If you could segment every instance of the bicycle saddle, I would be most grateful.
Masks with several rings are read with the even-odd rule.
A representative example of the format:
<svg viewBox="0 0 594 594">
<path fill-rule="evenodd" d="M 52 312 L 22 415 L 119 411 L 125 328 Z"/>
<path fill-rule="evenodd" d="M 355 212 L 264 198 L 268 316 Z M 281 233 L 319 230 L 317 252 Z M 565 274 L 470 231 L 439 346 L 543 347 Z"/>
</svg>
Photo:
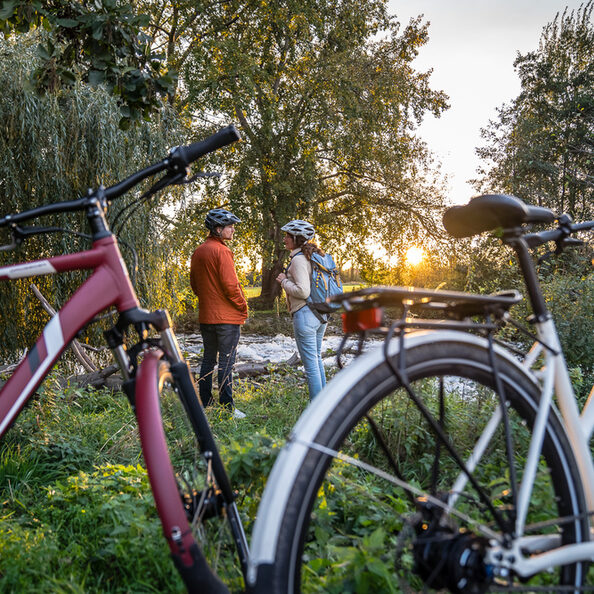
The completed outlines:
<svg viewBox="0 0 594 594">
<path fill-rule="evenodd" d="M 492 230 L 498 227 L 507 228 L 512 228 L 528 223 L 549 223 L 555 220 L 556 215 L 548 209 L 525 204 L 522 200 L 513 196 L 501 194 L 487 194 L 472 198 L 467 205 L 450 207 L 444 214 L 443 223 L 449 234 L 458 238 L 468 237 Z"/>
</svg>

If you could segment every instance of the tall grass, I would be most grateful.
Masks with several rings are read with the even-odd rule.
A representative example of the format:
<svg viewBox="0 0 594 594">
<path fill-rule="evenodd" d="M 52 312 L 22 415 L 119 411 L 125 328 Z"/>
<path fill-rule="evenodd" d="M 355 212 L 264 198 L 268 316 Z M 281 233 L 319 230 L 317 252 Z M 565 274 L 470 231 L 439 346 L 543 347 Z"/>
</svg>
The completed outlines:
<svg viewBox="0 0 594 594">
<path fill-rule="evenodd" d="M 139 445 L 134 417 L 125 396 L 105 390 L 63 389 L 51 377 L 4 438 L 0 450 L 0 592 L 184 592 L 184 587 L 173 566 L 155 509 Z M 273 373 L 257 382 L 238 381 L 235 393 L 236 405 L 247 413 L 247 419 L 235 420 L 224 409 L 215 407 L 208 413 L 234 485 L 239 490 L 239 506 L 249 534 L 266 478 L 276 455 L 290 429 L 308 403 L 307 392 L 299 372 L 280 375 Z"/>
</svg>

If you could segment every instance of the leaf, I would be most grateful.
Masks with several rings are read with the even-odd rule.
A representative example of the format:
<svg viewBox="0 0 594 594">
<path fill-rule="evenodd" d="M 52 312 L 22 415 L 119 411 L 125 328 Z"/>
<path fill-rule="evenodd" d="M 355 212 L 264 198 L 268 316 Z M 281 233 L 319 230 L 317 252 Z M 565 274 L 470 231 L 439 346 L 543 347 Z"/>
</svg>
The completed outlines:
<svg viewBox="0 0 594 594">
<path fill-rule="evenodd" d="M 60 18 L 62 19 L 56 19 L 55 23 L 60 26 L 66 28 L 72 28 L 76 27 L 80 25 L 80 23 L 78 20 L 65 18 Z"/>
<path fill-rule="evenodd" d="M 105 79 L 105 72 L 100 70 L 90 70 L 88 76 L 88 82 L 93 86 L 97 86 L 102 83 Z"/>
<path fill-rule="evenodd" d="M 93 31 L 92 35 L 93 39 L 98 40 L 102 39 L 103 35 L 103 26 L 101 25 L 97 25 L 93 26 Z"/>
<path fill-rule="evenodd" d="M 16 0 L 5 0 L 0 11 L 0 18 L 2 20 L 11 18 L 13 15 L 16 3 Z"/>
<path fill-rule="evenodd" d="M 41 44 L 40 43 L 37 47 L 36 52 L 38 56 L 42 59 L 47 61 L 51 59 L 51 54 L 50 50 Z"/>
<path fill-rule="evenodd" d="M 121 118 L 119 122 L 119 128 L 124 131 L 129 130 L 131 126 L 131 122 L 129 118 Z"/>
</svg>

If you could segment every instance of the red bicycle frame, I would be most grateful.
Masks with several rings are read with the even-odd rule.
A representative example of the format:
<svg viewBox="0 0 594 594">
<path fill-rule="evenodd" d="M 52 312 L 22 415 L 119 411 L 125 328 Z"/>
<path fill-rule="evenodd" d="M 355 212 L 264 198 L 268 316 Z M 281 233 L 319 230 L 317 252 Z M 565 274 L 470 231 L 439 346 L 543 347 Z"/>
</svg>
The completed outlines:
<svg viewBox="0 0 594 594">
<path fill-rule="evenodd" d="M 180 494 L 166 444 L 160 409 L 160 388 L 157 384 L 159 366 L 165 361 L 191 423 L 202 452 L 209 455 L 217 485 L 221 492 L 239 554 L 244 576 L 247 570 L 248 547 L 231 486 L 206 417 L 199 401 L 190 372 L 171 329 L 168 315 L 165 311 L 149 312 L 141 309 L 116 239 L 109 230 L 104 216 L 110 200 L 118 197 L 147 177 L 166 170 L 167 174 L 144 195 L 149 196 L 168 185 L 186 179 L 188 165 L 200 157 L 240 138 L 234 126 L 229 126 L 203 141 L 172 149 L 167 159 L 135 174 L 108 189 L 102 187 L 77 200 L 46 205 L 0 218 L 0 227 L 10 227 L 13 243 L 2 248 L 13 249 L 24 237 L 54 230 L 34 228 L 28 230 L 17 226 L 23 221 L 53 213 L 86 210 L 94 242 L 90 250 L 0 267 L 0 282 L 78 270 L 93 270 L 91 274 L 46 325 L 41 335 L 0 391 L 0 438 L 14 421 L 23 407 L 70 343 L 84 327 L 103 311 L 114 306 L 119 314 L 119 321 L 105 335 L 124 376 L 123 389 L 135 410 L 147 470 L 156 505 L 174 561 L 189 590 L 193 592 L 228 593 L 227 589 L 211 570 L 194 539 Z M 141 340 L 127 354 L 123 343 L 123 334 L 128 326 L 134 326 Z M 160 333 L 160 339 L 146 338 L 149 325 Z M 137 355 L 144 355 L 137 367 Z"/>
<path fill-rule="evenodd" d="M 81 329 L 99 313 L 114 305 L 119 312 L 138 307 L 139 303 L 132 285 L 115 238 L 111 236 L 97 240 L 90 250 L 23 263 L 0 268 L 0 280 L 7 280 L 59 273 L 68 271 L 93 269 L 93 273 L 78 289 L 67 302 L 46 325 L 41 335 L 0 391 L 0 437 L 5 432 L 63 352 Z"/>
</svg>

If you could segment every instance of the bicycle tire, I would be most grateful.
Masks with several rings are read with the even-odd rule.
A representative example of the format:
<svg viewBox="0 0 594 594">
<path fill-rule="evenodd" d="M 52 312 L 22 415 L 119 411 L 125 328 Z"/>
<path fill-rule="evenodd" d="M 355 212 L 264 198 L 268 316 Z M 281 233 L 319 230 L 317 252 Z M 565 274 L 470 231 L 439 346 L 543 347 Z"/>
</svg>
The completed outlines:
<svg viewBox="0 0 594 594">
<path fill-rule="evenodd" d="M 224 546 L 229 554 L 226 570 L 235 576 L 238 583 L 243 584 L 243 579 L 233 555 L 234 547 L 228 528 L 226 514 L 215 515 L 206 521 L 203 494 L 212 498 L 212 504 L 219 500 L 216 493 L 208 489 L 213 483 L 212 477 L 207 476 L 208 469 L 190 418 L 191 412 L 182 405 L 179 393 L 182 388 L 176 384 L 169 363 L 158 354 L 153 352 L 146 356 L 140 366 L 137 378 L 136 407 L 140 438 L 148 475 L 165 536 L 169 544 L 174 562 L 189 592 L 204 592 L 228 593 L 229 589 L 217 576 L 219 552 L 216 548 Z"/>
<path fill-rule="evenodd" d="M 323 448 L 342 451 L 361 460 L 376 460 L 378 439 L 366 427 L 365 415 L 369 412 L 385 422 L 384 431 L 397 426 L 399 439 L 409 438 L 394 453 L 407 481 L 413 480 L 424 489 L 429 474 L 434 482 L 433 467 L 429 472 L 427 454 L 436 448 L 420 425 L 405 425 L 401 416 L 408 402 L 391 367 L 376 353 L 373 365 L 361 363 L 364 372 L 346 369 L 343 373 L 351 374 L 346 388 L 340 373 L 319 397 L 333 393 L 333 384 L 342 384 L 342 395 L 334 398 L 331 409 L 314 402 L 311 413 L 295 429 L 286 451 L 294 446 L 303 450 L 300 465 L 293 472 L 294 480 L 285 489 L 288 494 L 284 505 L 275 511 L 280 521 L 273 563 L 262 565 L 250 573 L 254 592 L 312 592 L 397 591 L 398 586 L 416 592 L 420 587 L 469 592 L 516 587 L 549 589 L 551 582 L 577 592 L 584 580 L 588 564 L 579 562 L 560 568 L 552 574 L 538 575 L 526 580 L 500 576 L 474 590 L 452 584 L 452 576 L 455 539 L 439 527 L 433 544 L 415 548 L 415 535 L 406 543 L 402 538 L 409 528 L 404 515 L 414 518 L 414 509 L 401 509 L 406 501 L 403 491 L 383 480 L 383 491 L 375 477 L 332 458 Z M 470 435 L 472 424 L 490 416 L 479 414 L 479 397 L 461 402 L 461 390 L 469 380 L 476 383 L 475 389 L 486 390 L 482 406 L 496 406 L 489 355 L 485 339 L 458 338 L 451 332 L 452 338 L 439 340 L 422 338 L 406 350 L 407 375 L 417 388 L 437 382 L 434 378 L 448 375 L 450 390 L 443 403 L 456 404 L 456 430 L 448 433 L 450 440 Z M 548 419 L 540 464 L 547 466 L 537 473 L 536 498 L 553 497 L 553 507 L 530 508 L 529 523 L 571 516 L 570 522 L 552 527 L 562 533 L 562 544 L 588 541 L 586 506 L 573 453 L 554 409 Z M 497 364 L 505 389 L 515 436 L 514 461 L 524 455 L 523 439 L 532 425 L 539 401 L 539 386 L 516 364 L 497 350 Z M 496 447 L 486 451 L 474 474 L 489 494 L 498 480 L 497 493 L 506 493 L 506 463 Z M 493 520 L 475 503 L 476 491 L 458 499 L 462 508 L 483 525 L 493 526 Z M 438 478 L 452 475 L 452 459 L 440 451 Z M 511 504 L 501 496 L 491 502 L 505 514 Z M 386 558 L 395 554 L 402 547 L 391 576 Z M 362 506 L 354 495 L 358 488 L 370 499 Z M 368 552 L 374 537 L 381 543 L 375 557 Z M 304 429 L 314 416 L 318 419 L 314 435 Z M 434 406 L 439 398 L 429 392 L 424 399 L 427 406 Z M 292 462 L 290 453 L 277 461 L 279 468 Z M 469 446 L 453 444 L 467 454 L 475 443 L 471 438 Z M 495 432 L 492 445 L 500 445 L 502 431 Z M 417 572 L 417 577 L 406 583 L 401 576 Z M 392 348 L 391 363 L 398 365 L 397 355 Z M 448 491 L 451 480 L 437 490 Z M 460 525 L 460 517 L 448 518 Z M 477 532 L 477 526 L 461 526 Z M 416 531 L 425 519 L 417 520 Z"/>
</svg>

